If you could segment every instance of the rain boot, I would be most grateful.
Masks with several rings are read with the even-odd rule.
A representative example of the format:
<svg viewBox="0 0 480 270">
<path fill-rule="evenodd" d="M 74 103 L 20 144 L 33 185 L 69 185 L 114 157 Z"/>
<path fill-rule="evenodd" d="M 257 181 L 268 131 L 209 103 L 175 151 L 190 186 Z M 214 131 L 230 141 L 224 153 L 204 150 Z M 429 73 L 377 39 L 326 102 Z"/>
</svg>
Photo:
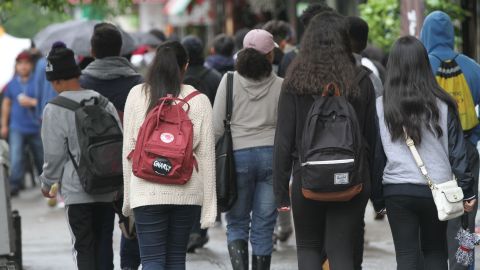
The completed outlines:
<svg viewBox="0 0 480 270">
<path fill-rule="evenodd" d="M 248 270 L 249 263 L 248 248 L 248 242 L 243 240 L 236 240 L 228 244 L 228 249 L 233 270 Z"/>
<path fill-rule="evenodd" d="M 262 256 L 252 255 L 252 270 L 269 270 L 270 268 L 271 260 L 271 256 Z"/>
</svg>

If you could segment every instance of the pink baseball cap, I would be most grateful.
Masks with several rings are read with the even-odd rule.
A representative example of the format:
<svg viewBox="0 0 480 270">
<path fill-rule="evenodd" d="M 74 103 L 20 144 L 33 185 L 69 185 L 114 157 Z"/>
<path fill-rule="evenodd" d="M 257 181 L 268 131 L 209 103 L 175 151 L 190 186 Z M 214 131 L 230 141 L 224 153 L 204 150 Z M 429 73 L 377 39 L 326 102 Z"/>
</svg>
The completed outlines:
<svg viewBox="0 0 480 270">
<path fill-rule="evenodd" d="M 263 54 L 267 54 L 271 52 L 275 47 L 279 47 L 277 46 L 279 45 L 274 42 L 272 34 L 271 34 L 267 31 L 260 29 L 256 29 L 249 31 L 244 38 L 243 43 L 244 48 L 252 48 L 258 51 Z"/>
</svg>

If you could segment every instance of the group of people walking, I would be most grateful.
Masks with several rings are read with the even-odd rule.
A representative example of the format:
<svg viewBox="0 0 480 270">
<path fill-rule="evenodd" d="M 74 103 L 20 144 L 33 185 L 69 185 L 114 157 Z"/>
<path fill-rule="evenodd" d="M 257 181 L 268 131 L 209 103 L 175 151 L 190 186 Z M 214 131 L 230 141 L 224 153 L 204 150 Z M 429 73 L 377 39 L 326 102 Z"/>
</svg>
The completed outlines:
<svg viewBox="0 0 480 270">
<path fill-rule="evenodd" d="M 217 46 L 211 51 L 220 55 L 208 58 L 204 67 L 203 45 L 200 39 L 190 36 L 181 41 L 166 41 L 158 47 L 144 79 L 120 53 L 122 43 L 121 34 L 115 26 L 105 23 L 96 26 L 91 40 L 93 61 L 82 73 L 75 61 L 74 52 L 60 42 L 53 44 L 45 65 L 46 78 L 59 96 L 44 106 L 41 126 L 44 157 L 41 179 L 43 196 L 54 197 L 57 184 L 66 205 L 67 219 L 72 236 L 75 261 L 77 269 L 113 269 L 112 235 L 116 209 L 122 223 L 121 268 L 130 269 L 185 269 L 186 254 L 194 235 L 201 238 L 200 247 L 208 240 L 205 229 L 213 226 L 217 218 L 215 144 L 225 133 L 228 104 L 232 104 L 229 126 L 231 132 L 236 181 L 236 201 L 226 213 L 227 244 L 233 270 L 269 270 L 274 246 L 273 235 L 278 214 L 292 210 L 299 270 L 321 269 L 327 260 L 331 269 L 350 270 L 362 268 L 365 225 L 364 218 L 367 202 L 372 199 L 376 212 L 387 213 L 395 246 L 398 269 L 449 269 L 459 269 L 454 257 L 458 244 L 454 238 L 461 225 L 460 217 L 446 221 L 439 220 L 432 194 L 405 141 L 407 136 L 413 140 L 434 184 L 455 178 L 463 193 L 463 207 L 474 229 L 478 184 L 478 120 L 468 128 L 463 125 L 470 109 L 459 103 L 437 83 L 439 67 L 454 60 L 465 79 L 473 106 L 480 103 L 480 66 L 471 59 L 453 50 L 453 26 L 447 14 L 435 11 L 426 18 L 420 40 L 409 36 L 399 38 L 391 48 L 383 84 L 378 72 L 364 67 L 361 52 L 366 46 L 367 36 L 358 38 L 358 33 L 368 33 L 368 25 L 358 17 L 344 17 L 323 4 L 312 4 L 301 17 L 306 29 L 300 44 L 275 63 L 278 38 L 263 29 L 249 30 L 243 38 L 242 48 L 234 55 L 234 39 L 223 35 L 216 38 Z M 24 106 L 17 93 L 6 92 L 3 106 Z M 23 56 L 18 56 L 17 73 L 21 85 Z M 114 208 L 112 202 L 123 202 L 122 209 Z M 11 135 L 16 126 L 14 121 L 10 121 Z M 32 107 L 42 102 L 29 100 Z M 9 133 L 2 128 L 2 135 Z"/>
</svg>

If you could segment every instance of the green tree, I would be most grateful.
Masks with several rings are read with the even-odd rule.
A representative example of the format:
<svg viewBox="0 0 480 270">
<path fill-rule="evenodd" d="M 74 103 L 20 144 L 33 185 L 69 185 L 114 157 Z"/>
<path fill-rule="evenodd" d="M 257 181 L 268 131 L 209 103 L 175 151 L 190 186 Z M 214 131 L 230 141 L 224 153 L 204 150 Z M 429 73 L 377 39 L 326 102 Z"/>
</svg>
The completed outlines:
<svg viewBox="0 0 480 270">
<path fill-rule="evenodd" d="M 393 43 L 400 35 L 400 7 L 399 0 L 368 0 L 367 3 L 359 5 L 361 17 L 365 19 L 368 23 L 370 28 L 369 37 L 369 41 L 385 51 L 389 50 Z M 453 0 L 425 0 L 426 8 L 425 16 L 426 15 L 433 11 L 438 10 L 444 11 L 451 17 L 454 22 L 456 37 L 456 46 L 460 47 L 462 42 L 461 33 L 461 25 L 459 22 L 463 21 L 467 16 L 471 16 L 470 12 L 462 9 L 460 4 Z"/>
<path fill-rule="evenodd" d="M 32 0 L 13 1 L 9 11 L 5 13 L 4 21 L 2 25 L 9 34 L 19 37 L 27 38 L 31 38 L 40 30 L 53 23 L 65 21 L 71 19 L 69 12 L 61 12 L 48 9 L 37 4 Z"/>
<path fill-rule="evenodd" d="M 49 12 L 69 13 L 75 5 L 85 8 L 84 14 L 86 14 L 88 18 L 95 19 L 109 15 L 116 15 L 127 11 L 133 4 L 133 0 L 0 0 L 0 24 L 4 23 L 13 16 L 16 16 L 17 11 L 15 6 L 24 2 L 32 3 Z"/>
<path fill-rule="evenodd" d="M 101 20 L 109 16 L 113 16 L 128 11 L 132 4 L 132 0 L 118 0 L 114 1 L 110 0 L 23 0 L 0 0 L 0 25 L 4 27 L 9 34 L 20 37 L 31 38 L 40 30 L 53 23 L 66 21 L 73 18 L 71 15 L 74 7 L 80 7 L 84 18 Z"/>
</svg>

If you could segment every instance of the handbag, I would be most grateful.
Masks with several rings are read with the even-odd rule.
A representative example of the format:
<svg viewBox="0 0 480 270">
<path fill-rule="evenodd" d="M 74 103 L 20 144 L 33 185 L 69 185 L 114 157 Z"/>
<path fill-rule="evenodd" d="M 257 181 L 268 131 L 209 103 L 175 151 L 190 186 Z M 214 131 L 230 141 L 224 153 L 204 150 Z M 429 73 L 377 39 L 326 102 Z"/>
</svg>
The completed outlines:
<svg viewBox="0 0 480 270">
<path fill-rule="evenodd" d="M 233 143 L 231 131 L 231 120 L 233 101 L 233 72 L 227 72 L 227 85 L 226 116 L 224 122 L 224 133 L 221 138 L 217 142 L 215 147 L 216 155 L 216 182 L 217 202 L 217 206 L 220 211 L 223 212 L 229 211 L 236 201 L 237 197 L 237 191 L 236 172 L 233 151 Z"/>
<path fill-rule="evenodd" d="M 464 196 L 462 189 L 458 185 L 456 178 L 453 175 L 453 179 L 440 184 L 433 183 L 423 162 L 416 148 L 413 140 L 405 133 L 406 143 L 409 148 L 416 163 L 431 190 L 438 214 L 438 220 L 443 221 L 453 219 L 464 214 L 463 200 Z"/>
</svg>

